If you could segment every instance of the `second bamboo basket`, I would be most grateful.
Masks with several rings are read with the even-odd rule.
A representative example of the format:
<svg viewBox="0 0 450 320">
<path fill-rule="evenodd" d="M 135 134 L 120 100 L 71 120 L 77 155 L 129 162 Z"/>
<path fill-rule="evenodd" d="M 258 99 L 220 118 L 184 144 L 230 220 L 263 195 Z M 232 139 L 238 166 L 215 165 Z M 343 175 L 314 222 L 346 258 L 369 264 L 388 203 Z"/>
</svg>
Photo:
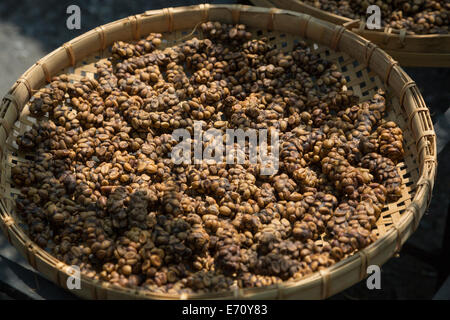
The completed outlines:
<svg viewBox="0 0 450 320">
<path fill-rule="evenodd" d="M 308 14 L 314 17 L 339 25 L 341 25 L 369 40 L 384 50 L 399 62 L 402 66 L 421 67 L 450 67 L 450 34 L 411 35 L 407 35 L 404 29 L 400 30 L 389 28 L 385 28 L 382 30 L 369 30 L 364 28 L 364 21 L 354 20 L 319 9 L 304 3 L 300 0 L 250 0 L 254 5 L 271 8 L 277 8 L 299 12 Z"/>
</svg>

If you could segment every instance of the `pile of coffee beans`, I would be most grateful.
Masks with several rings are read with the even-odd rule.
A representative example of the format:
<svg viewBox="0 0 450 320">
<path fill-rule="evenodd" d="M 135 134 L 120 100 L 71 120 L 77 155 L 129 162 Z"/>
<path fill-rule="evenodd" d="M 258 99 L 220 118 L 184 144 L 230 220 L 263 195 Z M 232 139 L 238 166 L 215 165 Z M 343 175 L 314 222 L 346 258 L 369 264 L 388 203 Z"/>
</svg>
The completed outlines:
<svg viewBox="0 0 450 320">
<path fill-rule="evenodd" d="M 367 18 L 367 8 L 372 5 L 377 5 L 381 11 L 382 27 L 386 26 L 397 29 L 406 29 L 408 34 L 448 34 L 450 22 L 450 1 L 446 0 L 416 0 L 412 1 L 404 0 L 346 0 L 342 1 L 338 0 L 304 0 L 303 2 L 316 8 L 352 19 L 358 19 Z"/>
<path fill-rule="evenodd" d="M 209 292 L 237 288 L 265 286 L 287 280 L 298 279 L 332 265 L 377 240 L 375 227 L 383 207 L 401 196 L 401 179 L 396 164 L 403 159 L 402 131 L 395 123 L 385 121 L 386 101 L 382 90 L 364 102 L 345 87 L 346 81 L 336 65 L 315 54 L 305 42 L 299 42 L 290 52 L 284 52 L 270 43 L 267 38 L 255 38 L 245 26 L 208 22 L 201 25 L 202 39 L 194 38 L 166 48 L 161 34 L 152 34 L 136 43 L 116 42 L 112 47 L 112 57 L 97 64 L 96 77 L 73 81 L 66 75 L 57 76 L 30 101 L 29 110 L 39 121 L 15 140 L 21 152 L 33 156 L 33 160 L 16 164 L 11 173 L 13 184 L 22 191 L 16 200 L 16 206 L 32 240 L 66 264 L 79 266 L 86 276 L 122 286 L 169 293 Z M 215 128 L 225 134 L 227 129 L 266 129 L 279 132 L 279 170 L 270 175 L 261 175 L 261 163 L 253 163 L 246 154 L 242 163 L 173 163 L 171 153 L 177 142 L 171 136 L 175 129 L 183 128 L 192 134 L 195 121 L 201 121 L 204 130 Z"/>
</svg>

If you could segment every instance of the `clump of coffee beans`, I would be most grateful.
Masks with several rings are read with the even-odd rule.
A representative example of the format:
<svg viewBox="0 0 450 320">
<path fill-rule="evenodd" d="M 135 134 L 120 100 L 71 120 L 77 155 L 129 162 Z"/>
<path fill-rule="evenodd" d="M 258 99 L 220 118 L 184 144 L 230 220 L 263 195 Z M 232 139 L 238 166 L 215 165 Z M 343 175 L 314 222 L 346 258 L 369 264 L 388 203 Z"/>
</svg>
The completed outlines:
<svg viewBox="0 0 450 320">
<path fill-rule="evenodd" d="M 386 26 L 398 29 L 406 29 L 409 34 L 446 34 L 449 32 L 450 18 L 450 2 L 447 0 L 388 0 L 384 1 L 378 0 L 346 0 L 342 1 L 336 0 L 303 0 L 307 4 L 323 10 L 352 19 L 359 19 L 367 17 L 367 8 L 371 5 L 377 5 L 381 11 L 382 27 Z"/>
<path fill-rule="evenodd" d="M 162 34 L 152 34 L 137 43 L 116 42 L 112 47 L 112 58 L 97 64 L 97 77 L 71 81 L 67 75 L 57 76 L 30 101 L 29 110 L 40 121 L 16 140 L 21 152 L 34 156 L 33 160 L 17 164 L 12 170 L 13 185 L 21 190 L 16 205 L 31 238 L 40 246 L 68 265 L 78 265 L 87 276 L 123 286 L 168 293 L 208 292 L 240 287 L 258 287 L 300 278 L 332 265 L 376 240 L 374 228 L 385 204 L 401 197 L 401 180 L 396 164 L 403 159 L 402 132 L 395 123 L 383 120 L 386 109 L 384 91 L 379 91 L 369 101 L 358 103 L 359 98 L 345 88 L 346 80 L 335 65 L 312 52 L 305 42 L 299 42 L 291 52 L 284 52 L 270 43 L 267 38 L 255 39 L 244 25 L 228 25 L 217 22 L 208 22 L 201 25 L 202 39 L 194 38 L 163 49 Z M 254 164 L 245 156 L 243 163 L 173 163 L 171 153 L 176 142 L 171 135 L 175 129 L 184 128 L 193 133 L 195 120 L 202 121 L 203 129 L 216 128 L 225 135 L 227 129 L 259 129 L 278 130 L 280 139 L 280 169 L 272 175 L 260 175 L 261 164 Z"/>
</svg>

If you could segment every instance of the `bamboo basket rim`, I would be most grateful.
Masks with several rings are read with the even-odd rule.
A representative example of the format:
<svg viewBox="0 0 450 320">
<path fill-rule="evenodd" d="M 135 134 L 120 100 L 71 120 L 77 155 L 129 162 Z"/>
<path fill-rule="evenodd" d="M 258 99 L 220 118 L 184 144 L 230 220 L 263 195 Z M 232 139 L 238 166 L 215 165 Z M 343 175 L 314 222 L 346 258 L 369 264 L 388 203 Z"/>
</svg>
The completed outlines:
<svg viewBox="0 0 450 320">
<path fill-rule="evenodd" d="M 36 90 L 50 81 L 52 76 L 58 74 L 65 68 L 72 66 L 88 56 L 103 51 L 116 40 L 136 40 L 150 32 L 170 32 L 190 28 L 200 21 L 217 20 L 228 23 L 243 23 L 252 27 L 283 32 L 313 40 L 327 47 L 345 52 L 358 61 L 364 61 L 366 68 L 371 68 L 399 98 L 401 108 L 408 120 L 414 139 L 418 164 L 419 176 L 413 198 L 400 218 L 392 221 L 392 227 L 372 244 L 326 269 L 314 273 L 299 280 L 287 281 L 275 285 L 258 288 L 248 288 L 209 293 L 177 294 L 166 294 L 137 289 L 129 289 L 98 280 L 94 280 L 82 274 L 81 279 L 83 291 L 75 290 L 70 291 L 82 297 L 103 299 L 108 298 L 195 299 L 276 299 L 291 298 L 324 299 L 344 289 L 366 277 L 366 267 L 372 263 L 382 264 L 398 251 L 406 240 L 416 229 L 430 201 L 437 167 L 436 139 L 429 112 L 415 83 L 393 59 L 366 39 L 344 28 L 304 14 L 283 10 L 240 5 L 215 5 L 204 4 L 200 5 L 154 10 L 115 21 L 96 28 L 70 41 L 47 55 L 32 66 L 17 80 L 0 104 L 0 152 L 4 166 L 4 156 L 9 148 L 6 142 L 24 108 Z M 69 267 L 32 242 L 6 207 L 8 199 L 3 173 L 0 185 L 0 225 L 9 240 L 27 259 L 32 266 L 46 277 L 64 288 L 70 273 Z"/>
<path fill-rule="evenodd" d="M 402 65 L 407 66 L 442 67 L 450 67 L 450 32 L 446 34 L 407 34 L 405 29 L 397 29 L 388 27 L 378 30 L 372 30 L 366 29 L 364 19 L 352 19 L 314 7 L 299 0 L 249 0 L 254 4 L 258 6 L 269 7 L 277 7 L 282 9 L 305 13 L 317 18 L 322 19 L 335 24 L 341 25 L 378 45 L 383 49 L 400 61 Z"/>
</svg>

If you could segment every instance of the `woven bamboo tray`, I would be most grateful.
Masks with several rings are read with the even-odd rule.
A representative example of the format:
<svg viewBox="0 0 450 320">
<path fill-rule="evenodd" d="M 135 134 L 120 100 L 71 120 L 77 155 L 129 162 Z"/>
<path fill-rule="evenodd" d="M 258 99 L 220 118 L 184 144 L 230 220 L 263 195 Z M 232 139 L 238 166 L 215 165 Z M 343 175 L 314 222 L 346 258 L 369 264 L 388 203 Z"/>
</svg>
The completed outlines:
<svg viewBox="0 0 450 320">
<path fill-rule="evenodd" d="M 354 20 L 325 11 L 306 4 L 299 0 L 250 0 L 253 5 L 271 8 L 274 7 L 308 14 L 316 18 L 322 19 L 338 25 L 342 25 L 374 43 L 393 57 L 403 66 L 432 67 L 450 67 L 450 34 L 410 35 L 406 35 L 406 29 L 401 30 L 389 28 L 385 28 L 381 31 L 365 29 L 364 22 L 358 20 Z"/>
<path fill-rule="evenodd" d="M 285 282 L 275 286 L 228 291 L 208 294 L 179 295 L 159 294 L 146 291 L 123 288 L 82 276 L 80 290 L 71 291 L 82 298 L 107 299 L 145 298 L 158 299 L 226 299 L 241 298 L 264 299 L 319 299 L 331 296 L 365 278 L 367 266 L 374 264 L 380 266 L 396 253 L 415 230 L 430 201 L 436 170 L 436 139 L 429 112 L 415 83 L 387 54 L 363 38 L 339 26 L 303 14 L 287 11 L 245 6 L 225 5 L 202 5 L 150 11 L 101 26 L 67 43 L 40 60 L 21 76 L 2 101 L 0 112 L 0 150 L 1 154 L 0 207 L 0 225 L 9 240 L 33 267 L 49 279 L 65 288 L 69 268 L 30 240 L 14 211 L 14 199 L 19 192 L 11 183 L 11 167 L 19 162 L 27 161 L 26 155 L 19 153 L 15 141 L 16 136 L 28 129 L 35 119 L 29 116 L 28 102 L 35 90 L 46 85 L 55 74 L 68 73 L 71 79 L 78 79 L 83 76 L 93 77 L 95 70 L 94 63 L 109 56 L 108 47 L 116 40 L 135 40 L 151 32 L 163 32 L 166 45 L 171 45 L 189 36 L 202 36 L 198 32 L 190 33 L 199 22 L 207 20 L 247 24 L 255 36 L 267 36 L 274 45 L 289 51 L 299 39 L 305 39 L 322 57 L 335 62 L 348 81 L 347 87 L 364 99 L 369 99 L 379 87 L 387 89 L 388 119 L 396 121 L 404 132 L 405 160 L 398 165 L 402 178 L 402 197 L 395 203 L 391 203 L 385 207 L 377 224 L 378 240 L 368 247 L 326 269 L 297 281 Z"/>
</svg>

